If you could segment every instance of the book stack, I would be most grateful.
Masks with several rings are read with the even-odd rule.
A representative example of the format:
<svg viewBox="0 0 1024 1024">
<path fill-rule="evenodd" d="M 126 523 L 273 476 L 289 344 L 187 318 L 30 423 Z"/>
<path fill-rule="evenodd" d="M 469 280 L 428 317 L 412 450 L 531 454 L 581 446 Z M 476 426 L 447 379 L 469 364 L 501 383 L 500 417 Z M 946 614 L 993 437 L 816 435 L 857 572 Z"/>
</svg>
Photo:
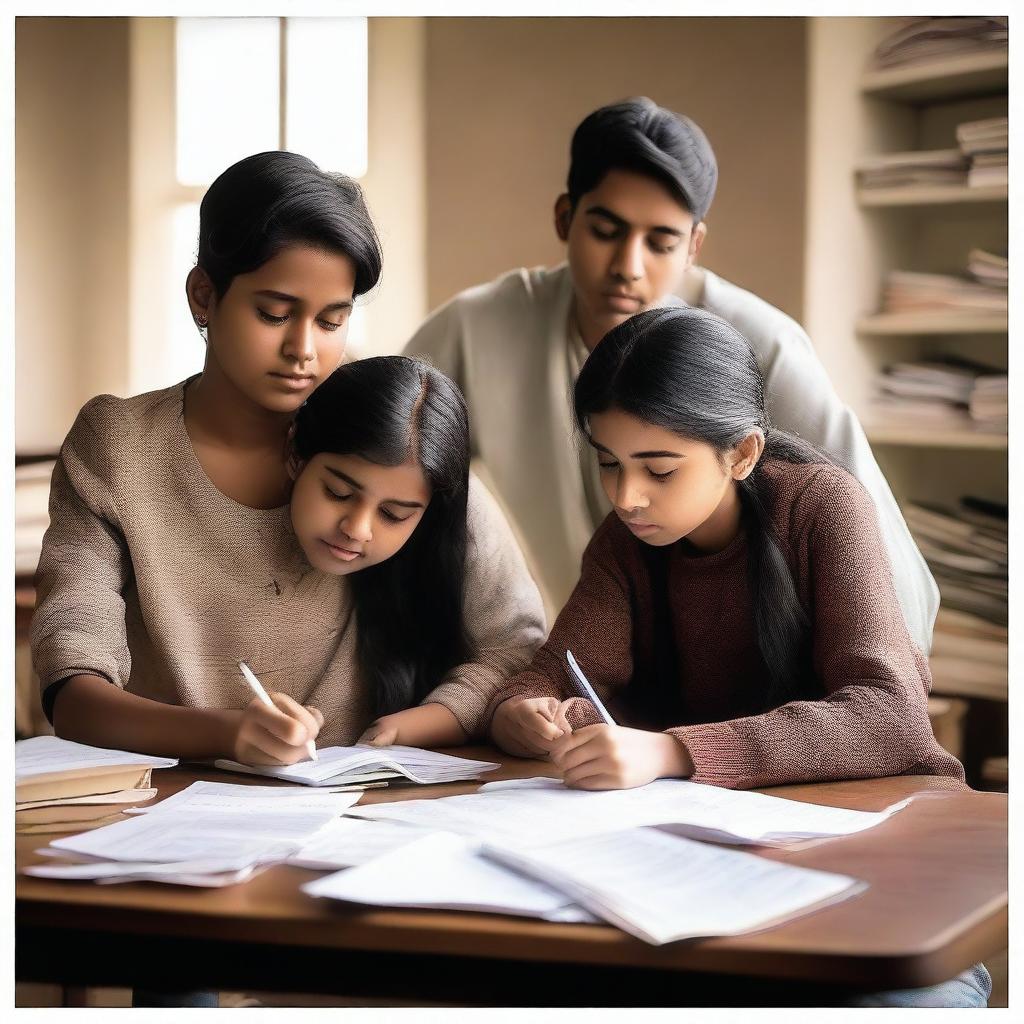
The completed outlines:
<svg viewBox="0 0 1024 1024">
<path fill-rule="evenodd" d="M 1006 312 L 1008 307 L 1006 284 L 988 283 L 968 276 L 900 271 L 891 271 L 886 276 L 882 298 L 882 311 L 892 313 L 917 312 L 986 313 Z"/>
<path fill-rule="evenodd" d="M 939 586 L 942 601 L 935 626 L 930 662 L 936 689 L 942 692 L 1005 700 L 1007 684 L 1008 648 L 1008 540 L 1006 507 L 968 497 L 954 510 L 909 503 L 904 510 L 909 526 Z"/>
<path fill-rule="evenodd" d="M 174 766 L 177 760 L 92 747 L 51 736 L 40 736 L 16 742 L 16 833 L 57 833 L 97 827 L 119 820 L 127 807 L 149 800 L 157 793 L 151 786 L 152 768 Z"/>
<path fill-rule="evenodd" d="M 975 247 L 969 251 L 967 271 L 969 275 L 979 282 L 990 286 L 1004 289 L 1008 288 L 1008 258 Z"/>
<path fill-rule="evenodd" d="M 915 362 L 901 362 L 886 367 L 876 378 L 877 394 L 872 406 L 878 417 L 885 422 L 906 422 L 949 429 L 970 429 L 997 432 L 1006 432 L 1006 375 L 993 374 L 989 368 L 973 361 L 950 357 Z"/>
<path fill-rule="evenodd" d="M 956 132 L 957 141 L 964 156 L 970 160 L 970 167 L 967 176 L 967 184 L 971 187 L 976 187 L 1008 184 L 1008 118 L 1001 117 L 968 122 L 958 125 Z"/>
<path fill-rule="evenodd" d="M 927 64 L 950 57 L 1006 51 L 1008 41 L 1008 17 L 918 17 L 901 19 L 899 27 L 879 43 L 871 57 L 870 68 L 877 70 Z"/>
<path fill-rule="evenodd" d="M 50 482 L 55 463 L 52 459 L 20 465 L 15 468 L 15 573 L 19 576 L 30 576 L 35 573 L 41 551 L 43 536 L 49 524 L 48 505 Z"/>
<path fill-rule="evenodd" d="M 959 148 L 930 151 L 914 151 L 884 154 L 863 158 L 856 167 L 858 185 L 863 189 L 884 189 L 928 185 L 964 185 L 967 180 L 969 160 Z"/>
</svg>

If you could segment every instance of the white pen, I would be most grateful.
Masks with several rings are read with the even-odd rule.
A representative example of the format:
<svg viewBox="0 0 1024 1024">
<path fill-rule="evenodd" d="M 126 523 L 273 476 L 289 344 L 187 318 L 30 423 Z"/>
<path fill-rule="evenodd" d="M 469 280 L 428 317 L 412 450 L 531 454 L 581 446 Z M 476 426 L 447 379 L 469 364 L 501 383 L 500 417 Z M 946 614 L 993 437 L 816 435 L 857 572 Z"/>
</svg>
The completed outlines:
<svg viewBox="0 0 1024 1024">
<path fill-rule="evenodd" d="M 567 650 L 566 657 L 570 670 L 583 693 L 581 694 L 592 702 L 599 714 L 607 725 L 616 725 L 614 720 L 599 698 L 577 663 L 571 651 Z"/>
<path fill-rule="evenodd" d="M 254 694 L 261 702 L 270 707 L 276 707 L 258 679 L 246 663 L 239 661 L 238 666 L 245 680 Z M 306 742 L 306 747 L 310 760 L 317 761 L 318 757 L 314 742 L 311 738 Z"/>
</svg>

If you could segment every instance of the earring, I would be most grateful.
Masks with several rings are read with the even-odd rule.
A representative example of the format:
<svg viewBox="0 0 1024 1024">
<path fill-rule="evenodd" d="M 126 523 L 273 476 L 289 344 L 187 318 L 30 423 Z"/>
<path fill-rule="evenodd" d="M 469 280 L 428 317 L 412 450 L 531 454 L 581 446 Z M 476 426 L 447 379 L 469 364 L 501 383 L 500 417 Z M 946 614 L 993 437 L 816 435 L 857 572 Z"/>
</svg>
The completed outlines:
<svg viewBox="0 0 1024 1024">
<path fill-rule="evenodd" d="M 208 320 L 206 315 L 200 314 L 195 317 L 196 323 L 198 328 L 203 329 L 207 327 Z"/>
</svg>

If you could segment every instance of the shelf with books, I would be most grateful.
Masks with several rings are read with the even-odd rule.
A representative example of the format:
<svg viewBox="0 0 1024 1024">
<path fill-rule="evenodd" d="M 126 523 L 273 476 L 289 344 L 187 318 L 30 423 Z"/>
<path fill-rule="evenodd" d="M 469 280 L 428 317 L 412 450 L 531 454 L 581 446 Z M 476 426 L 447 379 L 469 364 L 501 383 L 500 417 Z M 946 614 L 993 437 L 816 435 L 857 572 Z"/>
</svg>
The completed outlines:
<svg viewBox="0 0 1024 1024">
<path fill-rule="evenodd" d="M 975 428 L 970 425 L 952 428 L 944 426 L 933 427 L 926 424 L 874 421 L 864 421 L 865 433 L 872 444 L 896 446 L 959 449 L 987 450 L 995 452 L 1005 452 L 1008 447 L 1007 433 Z"/>
<path fill-rule="evenodd" d="M 1004 313 L 964 312 L 929 312 L 907 313 L 879 313 L 865 316 L 858 320 L 855 331 L 862 336 L 931 335 L 942 336 L 972 334 L 1006 334 L 1008 330 L 1008 316 Z"/>
<path fill-rule="evenodd" d="M 868 71 L 863 75 L 860 85 L 861 91 L 865 96 L 915 103 L 964 98 L 997 93 L 1006 89 L 1008 80 L 1008 52 L 978 53 L 954 56 L 915 65 Z"/>
<path fill-rule="evenodd" d="M 917 185 L 888 188 L 857 189 L 857 203 L 864 208 L 897 207 L 923 207 L 951 205 L 994 203 L 1005 203 L 1008 198 L 1008 186 L 1004 184 L 996 185 L 972 186 L 957 184 Z"/>
</svg>

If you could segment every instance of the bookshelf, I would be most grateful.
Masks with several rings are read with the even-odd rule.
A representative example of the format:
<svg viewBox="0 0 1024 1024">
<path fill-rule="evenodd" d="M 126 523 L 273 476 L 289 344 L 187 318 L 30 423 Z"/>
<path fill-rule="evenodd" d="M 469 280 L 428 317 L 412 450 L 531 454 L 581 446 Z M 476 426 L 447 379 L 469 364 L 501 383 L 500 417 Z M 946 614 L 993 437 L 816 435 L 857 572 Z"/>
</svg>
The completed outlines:
<svg viewBox="0 0 1024 1024">
<path fill-rule="evenodd" d="M 856 323 L 856 334 L 867 337 L 908 336 L 930 335 L 945 336 L 980 334 L 1006 334 L 1008 329 L 1008 316 L 1002 313 L 889 313 L 873 314 L 862 317 Z"/>
<path fill-rule="evenodd" d="M 951 185 L 920 185 L 920 186 L 885 189 L 858 190 L 857 196 L 859 204 L 864 208 L 891 207 L 941 206 L 952 204 L 1006 203 L 1008 199 L 1008 188 L 1004 185 L 981 186 Z"/>
<path fill-rule="evenodd" d="M 864 72 L 874 47 L 898 26 L 897 18 L 819 18 L 810 19 L 808 81 L 808 187 L 805 280 L 805 326 L 838 392 L 859 416 L 880 467 L 902 507 L 917 504 L 953 508 L 964 494 L 1004 503 L 1008 497 L 1008 442 L 1006 433 L 980 427 L 964 416 L 964 422 L 904 422 L 872 410 L 873 378 L 888 363 L 937 355 L 963 356 L 1006 373 L 1008 319 L 1005 313 L 878 313 L 885 276 L 894 269 L 942 274 L 963 272 L 971 247 L 1002 253 L 1007 250 L 1008 187 L 931 186 L 865 191 L 857 189 L 855 169 L 865 157 L 917 150 L 938 150 L 956 147 L 956 125 L 965 121 L 1007 116 L 1008 61 L 1005 53 L 963 56 L 910 67 Z M 1008 698 L 1005 658 L 983 673 L 973 671 L 972 661 L 948 650 L 931 661 L 935 694 L 967 700 L 966 735 L 973 737 L 964 754 L 972 784 L 982 784 L 981 761 L 1004 755 L 1005 712 L 991 712 Z M 972 720 L 998 724 L 979 730 Z"/>
</svg>

